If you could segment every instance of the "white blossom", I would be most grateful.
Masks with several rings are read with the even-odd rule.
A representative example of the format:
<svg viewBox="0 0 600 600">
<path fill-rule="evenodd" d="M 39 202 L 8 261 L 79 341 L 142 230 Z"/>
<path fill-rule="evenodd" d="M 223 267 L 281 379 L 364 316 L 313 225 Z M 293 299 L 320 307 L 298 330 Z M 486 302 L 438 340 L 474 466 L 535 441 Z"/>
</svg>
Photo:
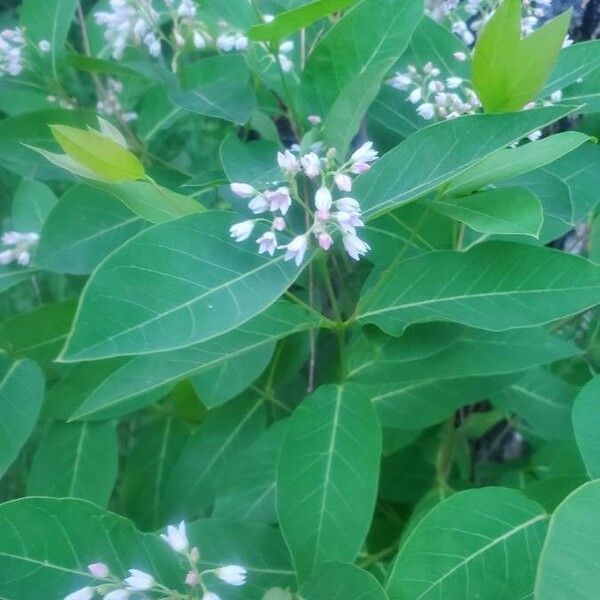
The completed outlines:
<svg viewBox="0 0 600 600">
<path fill-rule="evenodd" d="M 423 96 L 422 90 L 419 86 L 410 93 L 408 97 L 408 101 L 413 104 L 416 104 L 420 102 Z"/>
<path fill-rule="evenodd" d="M 202 596 L 202 600 L 221 600 L 220 596 L 212 592 L 208 591 Z"/>
<path fill-rule="evenodd" d="M 319 126 L 322 122 L 322 118 L 318 115 L 309 115 L 307 118 L 310 124 L 314 126 Z"/>
<path fill-rule="evenodd" d="M 34 248 L 39 240 L 39 235 L 33 232 L 25 233 L 14 231 L 10 231 L 3 234 L 1 238 L 1 243 L 5 246 L 10 247 L 0 252 L 0 265 L 7 265 L 14 262 L 21 266 L 25 266 L 29 265 L 31 259 L 31 255 Z"/>
<path fill-rule="evenodd" d="M 94 577 L 102 579 L 107 578 L 109 574 L 109 569 L 107 565 L 103 563 L 94 563 L 87 566 L 88 570 Z"/>
<path fill-rule="evenodd" d="M 334 178 L 335 183 L 338 189 L 343 192 L 350 192 L 352 189 L 352 178 L 346 174 L 338 172 Z"/>
<path fill-rule="evenodd" d="M 320 175 L 321 171 L 321 161 L 319 157 L 316 153 L 312 152 L 301 157 L 300 160 L 301 165 L 307 177 L 314 178 Z"/>
<path fill-rule="evenodd" d="M 230 235 L 236 242 L 240 242 L 244 241 L 250 237 L 255 226 L 255 222 L 252 220 L 248 220 L 243 222 L 237 223 L 230 227 Z"/>
<path fill-rule="evenodd" d="M 453 53 L 453 57 L 457 60 L 461 62 L 462 62 L 466 61 L 467 57 L 467 56 L 464 52 L 460 51 Z"/>
<path fill-rule="evenodd" d="M 39 50 L 43 53 L 47 53 L 51 51 L 52 47 L 50 42 L 49 41 L 44 39 L 39 42 L 38 45 Z"/>
<path fill-rule="evenodd" d="M 124 580 L 127 584 L 129 586 L 129 590 L 134 591 L 145 591 L 149 590 L 153 588 L 155 583 L 154 579 L 151 575 L 139 570 L 135 569 L 129 569 L 130 576 Z"/>
<path fill-rule="evenodd" d="M 370 250 L 370 246 L 365 242 L 359 238 L 358 238 L 354 233 L 348 232 L 343 237 L 343 244 L 348 255 L 352 258 L 357 261 Z"/>
<path fill-rule="evenodd" d="M 190 587 L 197 587 L 200 582 L 200 577 L 198 573 L 194 571 L 190 571 L 186 574 L 185 583 Z"/>
<path fill-rule="evenodd" d="M 373 142 L 369 141 L 365 143 L 353 153 L 350 159 L 351 163 L 372 163 L 378 159 L 378 152 L 373 149 Z"/>
<path fill-rule="evenodd" d="M 231 191 L 238 196 L 246 199 L 251 198 L 258 193 L 256 189 L 252 186 L 248 184 L 244 183 L 232 183 L 230 186 Z"/>
<path fill-rule="evenodd" d="M 308 245 L 308 240 L 306 235 L 299 235 L 292 240 L 288 245 L 283 247 L 287 249 L 285 257 L 285 261 L 294 260 L 296 265 L 299 266 L 302 264 Z"/>
<path fill-rule="evenodd" d="M 412 83 L 412 79 L 409 74 L 403 73 L 398 73 L 392 78 L 387 83 L 396 89 L 406 91 Z"/>
<path fill-rule="evenodd" d="M 327 219 L 329 215 L 329 212 L 333 204 L 333 200 L 332 195 L 330 191 L 327 187 L 323 186 L 317 190 L 315 197 L 315 206 L 317 210 L 317 213 L 321 219 Z"/>
<path fill-rule="evenodd" d="M 433 104 L 429 103 L 423 103 L 417 108 L 417 112 L 423 119 L 427 120 L 431 120 L 435 115 L 435 109 Z"/>
<path fill-rule="evenodd" d="M 278 164 L 284 175 L 289 176 L 295 176 L 299 172 L 300 168 L 300 164 L 297 158 L 293 153 L 286 149 L 283 153 L 278 151 L 277 158 Z"/>
<path fill-rule="evenodd" d="M 256 243 L 259 244 L 259 254 L 267 253 L 271 256 L 273 256 L 277 247 L 277 239 L 275 233 L 271 231 L 266 231 L 261 237 L 256 240 Z"/>
<path fill-rule="evenodd" d="M 193 34 L 193 43 L 196 48 L 200 50 L 204 49 L 205 48 L 207 44 L 206 39 L 203 34 L 199 31 L 195 30 Z"/>
<path fill-rule="evenodd" d="M 551 101 L 557 103 L 561 101 L 563 97 L 563 93 L 562 90 L 558 90 L 554 92 L 550 95 L 550 97 Z"/>
<path fill-rule="evenodd" d="M 248 206 L 251 211 L 255 214 L 261 214 L 270 210 L 270 204 L 267 200 L 263 194 L 258 194 L 249 202 Z"/>
<path fill-rule="evenodd" d="M 324 250 L 328 252 L 331 247 L 333 243 L 333 239 L 330 234 L 327 233 L 327 232 L 323 232 L 318 235 L 319 246 Z"/>
<path fill-rule="evenodd" d="M 131 594 L 128 590 L 122 589 L 118 589 L 110 592 L 104 596 L 104 600 L 128 600 Z"/>
<path fill-rule="evenodd" d="M 25 39 L 23 34 L 23 30 L 19 28 L 7 29 L 0 31 L 0 78 L 5 75 L 16 76 L 20 75 L 24 68 L 23 52 L 25 45 Z"/>
<path fill-rule="evenodd" d="M 179 553 L 186 553 L 189 548 L 189 543 L 187 537 L 185 521 L 181 521 L 177 527 L 170 525 L 167 528 L 167 534 L 161 534 L 161 538 L 174 550 Z"/>
<path fill-rule="evenodd" d="M 289 190 L 287 187 L 281 187 L 274 191 L 268 191 L 264 192 L 264 198 L 269 204 L 269 209 L 273 212 L 279 210 L 285 216 L 291 205 L 291 198 Z"/>
<path fill-rule="evenodd" d="M 66 596 L 63 600 L 91 600 L 94 596 L 94 588 L 90 587 L 84 587 Z"/>
</svg>

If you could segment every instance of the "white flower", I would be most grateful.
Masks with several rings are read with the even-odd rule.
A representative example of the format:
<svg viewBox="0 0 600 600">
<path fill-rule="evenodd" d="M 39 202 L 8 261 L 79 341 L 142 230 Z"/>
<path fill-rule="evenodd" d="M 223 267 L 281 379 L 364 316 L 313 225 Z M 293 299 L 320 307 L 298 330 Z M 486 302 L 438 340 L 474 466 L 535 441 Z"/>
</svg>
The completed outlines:
<svg viewBox="0 0 600 600">
<path fill-rule="evenodd" d="M 370 246 L 362 240 L 352 233 L 346 233 L 343 237 L 343 243 L 346 251 L 350 257 L 357 261 L 370 250 Z"/>
<path fill-rule="evenodd" d="M 557 103 L 561 101 L 563 96 L 563 94 L 562 90 L 558 90 L 554 92 L 550 95 L 550 97 L 551 101 Z"/>
<path fill-rule="evenodd" d="M 351 167 L 351 172 L 356 175 L 359 175 L 364 173 L 370 170 L 371 166 L 367 163 L 363 162 L 358 162 L 360 163 L 354 163 Z"/>
<path fill-rule="evenodd" d="M 274 212 L 278 210 L 284 215 L 286 214 L 290 207 L 292 202 L 289 190 L 287 187 L 281 187 L 274 191 L 267 191 L 263 194 L 265 199 L 269 204 L 270 211 Z"/>
<path fill-rule="evenodd" d="M 219 50 L 223 52 L 228 52 L 234 49 L 236 44 L 236 36 L 226 33 L 219 35 L 216 41 L 216 45 Z"/>
<path fill-rule="evenodd" d="M 341 211 L 334 214 L 334 216 L 339 226 L 344 232 L 356 234 L 356 227 L 360 227 L 364 225 L 364 224 L 360 217 L 357 213 L 350 213 L 343 211 Z"/>
<path fill-rule="evenodd" d="M 279 216 L 278 216 L 273 219 L 272 224 L 272 228 L 277 231 L 282 231 L 286 229 L 286 222 L 284 218 Z"/>
<path fill-rule="evenodd" d="M 107 565 L 103 563 L 94 563 L 87 566 L 88 570 L 94 577 L 102 579 L 107 578 L 109 574 L 109 569 Z"/>
<path fill-rule="evenodd" d="M 337 187 L 340 191 L 345 192 L 350 192 L 352 189 L 352 179 L 347 174 L 341 173 L 336 173 L 334 180 Z"/>
<path fill-rule="evenodd" d="M 393 78 L 389 80 L 388 84 L 396 89 L 404 91 L 408 89 L 412 85 L 413 81 L 409 74 L 401 73 L 397 73 Z"/>
<path fill-rule="evenodd" d="M 0 265 L 6 265 L 10 264 L 13 260 L 13 251 L 11 250 L 6 250 L 2 252 L 0 252 Z"/>
<path fill-rule="evenodd" d="M 49 41 L 47 40 L 41 40 L 38 45 L 38 47 L 42 53 L 47 53 L 51 51 L 52 47 Z"/>
<path fill-rule="evenodd" d="M 327 187 L 321 186 L 317 191 L 315 197 L 315 205 L 317 212 L 328 215 L 322 218 L 327 219 L 330 208 L 331 209 L 333 202 L 332 195 L 330 191 Z"/>
<path fill-rule="evenodd" d="M 287 261 L 294 259 L 296 264 L 298 267 L 302 264 L 307 248 L 308 244 L 307 235 L 301 235 L 294 238 L 288 245 L 283 247 L 287 249 L 285 259 Z"/>
<path fill-rule="evenodd" d="M 421 101 L 422 97 L 422 90 L 420 87 L 416 88 L 410 93 L 408 97 L 408 101 L 413 104 L 416 104 Z"/>
<path fill-rule="evenodd" d="M 267 200 L 263 194 L 258 194 L 249 202 L 248 206 L 251 211 L 255 214 L 260 214 L 266 212 L 270 210 L 270 204 Z"/>
<path fill-rule="evenodd" d="M 266 231 L 261 237 L 256 240 L 256 243 L 259 244 L 259 254 L 267 253 L 271 256 L 273 256 L 277 247 L 277 239 L 275 234 L 271 231 Z"/>
<path fill-rule="evenodd" d="M 287 40 L 280 44 L 279 48 L 279 52 L 286 54 L 294 50 L 294 42 L 290 40 Z"/>
<path fill-rule="evenodd" d="M 187 537 L 185 521 L 181 521 L 177 527 L 170 525 L 167 528 L 167 534 L 161 534 L 161 538 L 175 551 L 181 553 L 186 553 L 189 547 L 189 543 Z M 246 221 L 244 223 L 232 226 L 230 230 L 232 237 L 236 237 L 236 241 L 244 241 L 239 239 L 239 233 L 242 229 L 244 234 L 249 227 L 251 232 L 255 224 L 251 221 Z M 232 229 L 235 228 L 238 235 L 234 236 Z"/>
<path fill-rule="evenodd" d="M 536 130 L 529 135 L 528 138 L 531 141 L 535 141 L 539 140 L 542 136 L 542 131 L 540 130 Z"/>
<path fill-rule="evenodd" d="M 459 77 L 453 76 L 446 79 L 446 85 L 451 89 L 455 89 L 460 87 L 463 83 L 463 79 Z"/>
<path fill-rule="evenodd" d="M 128 584 L 129 588 L 128 589 L 132 591 L 146 591 L 152 589 L 155 583 L 154 578 L 150 575 L 146 573 L 136 569 L 129 569 L 130 577 L 126 578 L 124 581 Z"/>
<path fill-rule="evenodd" d="M 193 571 L 189 571 L 186 575 L 185 581 L 186 585 L 190 586 L 191 587 L 195 587 L 199 584 L 200 580 L 199 574 L 197 572 Z"/>
<path fill-rule="evenodd" d="M 254 228 L 255 224 L 253 220 L 248 220 L 243 222 L 237 223 L 230 227 L 230 235 L 236 242 L 240 242 L 244 241 L 249 238 Z M 166 540 L 166 536 L 161 536 Z"/>
<path fill-rule="evenodd" d="M 221 600 L 220 596 L 212 592 L 208 591 L 202 596 L 202 600 Z"/>
<path fill-rule="evenodd" d="M 249 45 L 249 40 L 246 36 L 242 35 L 238 35 L 235 39 L 235 49 L 238 51 L 242 52 L 248 49 Z"/>
<path fill-rule="evenodd" d="M 423 119 L 427 120 L 431 120 L 435 115 L 435 109 L 433 104 L 429 103 L 423 103 L 417 108 L 417 112 Z"/>
<path fill-rule="evenodd" d="M 256 189 L 252 186 L 248 184 L 244 183 L 232 183 L 230 186 L 231 191 L 238 196 L 242 198 L 248 199 L 254 197 L 258 193 Z"/>
<path fill-rule="evenodd" d="M 277 158 L 278 164 L 284 174 L 290 176 L 295 176 L 299 172 L 300 168 L 300 164 L 298 160 L 294 154 L 286 149 L 284 153 L 280 152 L 277 153 Z"/>
<path fill-rule="evenodd" d="M 466 61 L 467 57 L 467 55 L 463 52 L 458 51 L 460 52 L 455 52 L 453 55 L 455 59 L 461 62 L 462 62 Z"/>
<path fill-rule="evenodd" d="M 283 71 L 283 72 L 287 73 L 293 70 L 294 65 L 293 61 L 288 58 L 285 54 L 279 54 L 278 57 L 279 62 Z"/>
<path fill-rule="evenodd" d="M 275 16 L 271 14 L 266 14 L 262 16 L 264 23 L 271 23 L 275 18 Z"/>
<path fill-rule="evenodd" d="M 63 600 L 91 600 L 94 596 L 94 588 L 90 587 L 84 587 L 66 596 Z"/>
<path fill-rule="evenodd" d="M 217 576 L 222 580 L 228 584 L 236 586 L 244 585 L 246 581 L 247 571 L 243 567 L 235 565 L 220 567 L 216 572 Z"/>
<path fill-rule="evenodd" d="M 104 600 L 128 600 L 130 597 L 130 592 L 126 590 L 122 589 L 118 589 L 110 592 L 105 596 L 104 595 Z"/>
<path fill-rule="evenodd" d="M 323 250 L 328 251 L 331 247 L 333 243 L 333 239 L 327 232 L 323 232 L 318 235 L 319 246 L 323 249 Z"/>
<path fill-rule="evenodd" d="M 207 45 L 205 37 L 198 31 L 194 31 L 193 36 L 193 43 L 196 48 L 200 50 L 204 49 Z"/>
<path fill-rule="evenodd" d="M 162 48 L 161 43 L 158 37 L 153 33 L 148 33 L 144 39 L 144 43 L 149 53 L 152 57 L 156 58 L 160 56 L 162 52 Z"/>
<path fill-rule="evenodd" d="M 318 126 L 322 123 L 322 119 L 320 116 L 316 115 L 309 115 L 307 118 L 310 124 L 314 126 Z"/>
<path fill-rule="evenodd" d="M 361 210 L 358 201 L 353 198 L 349 197 L 343 197 L 335 202 L 335 205 L 338 210 L 343 211 L 349 213 L 354 213 L 360 215 Z"/>
<path fill-rule="evenodd" d="M 321 171 L 321 163 L 320 159 L 316 153 L 312 152 L 301 157 L 300 162 L 303 169 L 306 175 L 311 179 L 316 177 L 320 175 Z"/>
<path fill-rule="evenodd" d="M 378 159 L 378 152 L 373 149 L 373 142 L 369 141 L 365 143 L 353 153 L 350 160 L 354 163 L 369 163 L 373 162 Z"/>
</svg>

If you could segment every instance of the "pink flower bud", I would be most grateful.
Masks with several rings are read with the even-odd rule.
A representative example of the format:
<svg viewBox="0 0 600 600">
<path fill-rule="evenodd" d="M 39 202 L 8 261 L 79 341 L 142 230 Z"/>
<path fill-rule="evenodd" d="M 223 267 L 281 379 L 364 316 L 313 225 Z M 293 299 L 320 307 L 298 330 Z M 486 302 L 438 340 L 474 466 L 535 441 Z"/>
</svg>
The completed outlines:
<svg viewBox="0 0 600 600">
<path fill-rule="evenodd" d="M 273 229 L 277 231 L 282 231 L 286 229 L 286 222 L 284 218 L 282 217 L 275 217 L 273 220 L 272 225 Z"/>
<path fill-rule="evenodd" d="M 103 563 L 99 562 L 100 563 L 94 563 L 87 566 L 88 570 L 94 577 L 102 579 L 107 578 L 109 574 L 109 569 L 107 565 Z"/>
<path fill-rule="evenodd" d="M 311 115 L 308 117 L 308 121 L 314 126 L 317 126 L 321 124 L 322 122 L 322 120 L 320 116 L 316 115 Z"/>
<path fill-rule="evenodd" d="M 350 192 L 352 189 L 352 180 L 347 174 L 341 173 L 337 173 L 335 176 L 335 181 L 336 185 L 340 191 L 345 192 Z"/>
<path fill-rule="evenodd" d="M 324 250 L 327 251 L 330 249 L 333 243 L 333 239 L 332 238 L 327 232 L 319 234 L 318 238 L 320 247 Z"/>
<path fill-rule="evenodd" d="M 242 198 L 247 198 L 245 199 L 251 198 L 257 194 L 257 190 L 252 186 L 248 184 L 244 183 L 232 183 L 230 186 L 231 191 L 238 196 Z"/>
<path fill-rule="evenodd" d="M 191 571 L 187 573 L 185 580 L 186 585 L 190 586 L 191 587 L 196 587 L 199 583 L 200 579 L 198 573 L 193 571 Z"/>
</svg>

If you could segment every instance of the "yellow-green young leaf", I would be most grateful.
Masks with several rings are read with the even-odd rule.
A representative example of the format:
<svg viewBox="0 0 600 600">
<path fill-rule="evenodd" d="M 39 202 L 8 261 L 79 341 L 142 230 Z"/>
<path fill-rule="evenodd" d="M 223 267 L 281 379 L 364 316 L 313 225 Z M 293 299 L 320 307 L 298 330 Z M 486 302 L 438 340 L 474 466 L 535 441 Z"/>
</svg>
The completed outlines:
<svg viewBox="0 0 600 600">
<path fill-rule="evenodd" d="M 70 158 L 106 181 L 115 182 L 133 181 L 142 178 L 144 174 L 144 167 L 136 156 L 111 139 L 103 136 L 95 131 L 83 130 L 61 125 L 51 125 L 51 130 L 56 140 Z"/>
<path fill-rule="evenodd" d="M 475 48 L 472 67 L 473 71 L 472 76 L 473 84 L 486 112 L 507 112 L 521 109 L 524 105 L 533 100 L 544 86 L 556 62 L 569 26 L 571 12 L 567 11 L 547 23 L 540 29 L 521 40 L 521 0 L 504 0 L 500 7 L 484 28 Z"/>
</svg>

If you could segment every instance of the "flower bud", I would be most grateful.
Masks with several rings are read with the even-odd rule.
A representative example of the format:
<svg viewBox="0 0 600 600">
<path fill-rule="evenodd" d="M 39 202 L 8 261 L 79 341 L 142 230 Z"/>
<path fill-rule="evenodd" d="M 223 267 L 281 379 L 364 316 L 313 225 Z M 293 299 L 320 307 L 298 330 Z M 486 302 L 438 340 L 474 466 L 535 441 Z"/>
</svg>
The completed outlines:
<svg viewBox="0 0 600 600">
<path fill-rule="evenodd" d="M 191 571 L 186 574 L 185 583 L 190 587 L 196 587 L 199 583 L 200 579 L 198 573 L 194 571 Z"/>
<path fill-rule="evenodd" d="M 126 578 L 125 581 L 128 585 L 130 590 L 135 591 L 145 591 L 149 590 L 153 588 L 155 583 L 154 578 L 150 575 L 142 571 L 135 569 L 129 569 L 130 577 Z"/>
<path fill-rule="evenodd" d="M 99 562 L 100 563 L 95 563 L 88 565 L 88 571 L 95 577 L 101 579 L 107 578 L 109 574 L 109 569 L 107 565 Z"/>
<path fill-rule="evenodd" d="M 94 588 L 90 587 L 84 587 L 66 596 L 63 600 L 91 600 L 94 595 Z"/>
<path fill-rule="evenodd" d="M 324 250 L 327 251 L 330 249 L 333 243 L 333 239 L 332 238 L 328 233 L 324 232 L 324 233 L 319 234 L 318 238 L 320 247 Z"/>
<path fill-rule="evenodd" d="M 230 585 L 239 586 L 244 585 L 246 581 L 247 571 L 243 567 L 236 565 L 231 565 L 227 566 L 221 567 L 215 572 L 217 576 L 226 583 Z"/>
<path fill-rule="evenodd" d="M 230 186 L 231 191 L 238 196 L 246 199 L 251 198 L 257 194 L 257 190 L 252 186 L 248 184 L 242 183 L 232 183 Z"/>
<path fill-rule="evenodd" d="M 341 173 L 337 173 L 334 179 L 336 185 L 340 191 L 345 192 L 350 192 L 352 189 L 352 180 L 347 174 Z"/>
</svg>

